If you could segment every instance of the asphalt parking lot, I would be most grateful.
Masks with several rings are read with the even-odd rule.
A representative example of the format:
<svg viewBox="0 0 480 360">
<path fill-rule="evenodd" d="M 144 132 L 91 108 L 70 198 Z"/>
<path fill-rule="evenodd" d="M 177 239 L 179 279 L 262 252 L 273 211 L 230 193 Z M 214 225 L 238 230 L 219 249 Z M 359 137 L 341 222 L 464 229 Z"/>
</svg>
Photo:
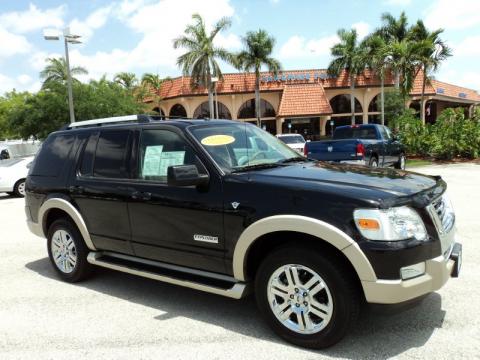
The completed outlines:
<svg viewBox="0 0 480 360">
<path fill-rule="evenodd" d="M 238 301 L 112 271 L 100 269 L 90 281 L 73 285 L 58 281 L 48 260 L 45 241 L 29 233 L 24 221 L 24 201 L 0 193 L 0 359 L 106 358 L 123 359 L 254 359 L 383 358 L 477 358 L 480 353 L 480 221 L 480 165 L 469 164 L 417 167 L 415 171 L 441 175 L 449 183 L 449 192 L 457 214 L 457 227 L 464 251 L 462 272 L 459 279 L 451 279 L 443 289 L 428 296 L 419 306 L 396 315 L 363 314 L 358 324 L 344 340 L 333 348 L 322 351 L 311 351 L 292 346 L 278 339 L 261 320 L 252 297 Z"/>
</svg>

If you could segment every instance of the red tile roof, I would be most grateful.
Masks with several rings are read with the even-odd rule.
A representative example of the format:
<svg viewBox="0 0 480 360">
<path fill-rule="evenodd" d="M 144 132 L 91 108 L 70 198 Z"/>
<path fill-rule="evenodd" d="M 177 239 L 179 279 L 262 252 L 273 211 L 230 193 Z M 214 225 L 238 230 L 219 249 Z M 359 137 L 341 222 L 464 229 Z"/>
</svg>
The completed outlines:
<svg viewBox="0 0 480 360">
<path fill-rule="evenodd" d="M 458 99 L 462 99 L 480 102 L 480 97 L 479 93 L 471 89 L 466 88 L 454 85 L 436 80 L 431 80 L 432 86 L 434 87 L 436 95 L 441 95 Z"/>
<path fill-rule="evenodd" d="M 299 84 L 285 85 L 284 88 L 277 116 L 281 117 L 294 116 L 324 115 L 333 113 L 328 100 L 325 95 L 324 89 L 322 85 L 313 83 L 314 84 Z"/>
</svg>

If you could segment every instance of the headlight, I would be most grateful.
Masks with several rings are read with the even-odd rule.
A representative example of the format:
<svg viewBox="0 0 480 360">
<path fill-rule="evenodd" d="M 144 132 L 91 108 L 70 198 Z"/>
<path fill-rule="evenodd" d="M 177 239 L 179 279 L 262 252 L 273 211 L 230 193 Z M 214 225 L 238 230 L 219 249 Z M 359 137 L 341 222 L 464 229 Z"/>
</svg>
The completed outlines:
<svg viewBox="0 0 480 360">
<path fill-rule="evenodd" d="M 354 220 L 357 228 L 364 237 L 370 240 L 389 241 L 396 241 L 410 238 L 414 238 L 418 240 L 426 240 L 427 234 L 424 224 L 422 220 L 416 211 L 406 206 L 402 206 L 385 210 L 381 209 L 358 209 L 354 211 Z"/>
</svg>

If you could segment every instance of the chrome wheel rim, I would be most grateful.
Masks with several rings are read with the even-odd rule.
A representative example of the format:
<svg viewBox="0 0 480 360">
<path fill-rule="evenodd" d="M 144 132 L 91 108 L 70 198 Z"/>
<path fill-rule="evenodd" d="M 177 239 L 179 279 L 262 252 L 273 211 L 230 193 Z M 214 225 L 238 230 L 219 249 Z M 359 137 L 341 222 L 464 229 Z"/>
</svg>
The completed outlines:
<svg viewBox="0 0 480 360">
<path fill-rule="evenodd" d="M 64 273 L 70 273 L 74 270 L 77 260 L 77 255 L 75 245 L 73 238 L 67 231 L 63 230 L 58 230 L 53 233 L 51 244 L 51 249 L 52 255 L 54 262 L 58 269 Z"/>
<path fill-rule="evenodd" d="M 406 163 L 405 156 L 401 156 L 400 161 L 400 167 L 403 171 L 405 168 Z"/>
<path fill-rule="evenodd" d="M 17 186 L 18 192 L 19 194 L 23 196 L 25 196 L 25 183 L 24 181 L 20 183 L 19 182 L 18 188 Z"/>
<path fill-rule="evenodd" d="M 371 167 L 375 168 L 378 167 L 378 163 L 377 160 L 373 160 L 371 163 Z"/>
<path fill-rule="evenodd" d="M 277 269 L 271 276 L 268 282 L 267 289 L 268 300 L 271 309 L 278 321 L 291 330 L 300 334 L 312 334 L 317 333 L 325 328 L 330 321 L 332 316 L 334 307 L 332 297 L 329 289 L 323 278 L 313 270 L 305 266 L 296 264 L 287 264 Z"/>
</svg>

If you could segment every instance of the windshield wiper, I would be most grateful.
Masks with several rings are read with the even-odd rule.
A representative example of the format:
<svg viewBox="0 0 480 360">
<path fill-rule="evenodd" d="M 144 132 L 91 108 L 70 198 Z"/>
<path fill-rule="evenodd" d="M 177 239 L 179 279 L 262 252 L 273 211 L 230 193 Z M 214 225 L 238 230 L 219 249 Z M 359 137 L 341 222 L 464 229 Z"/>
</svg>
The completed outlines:
<svg viewBox="0 0 480 360">
<path fill-rule="evenodd" d="M 263 163 L 261 164 L 249 165 L 241 167 L 241 168 L 234 169 L 230 172 L 235 173 L 242 172 L 252 170 L 264 169 L 273 168 L 281 166 L 281 164 L 279 163 Z"/>
<path fill-rule="evenodd" d="M 301 162 L 308 161 L 308 159 L 301 157 L 291 157 L 293 158 L 283 159 L 285 160 L 281 160 L 277 163 L 283 164 L 295 162 Z"/>
</svg>

